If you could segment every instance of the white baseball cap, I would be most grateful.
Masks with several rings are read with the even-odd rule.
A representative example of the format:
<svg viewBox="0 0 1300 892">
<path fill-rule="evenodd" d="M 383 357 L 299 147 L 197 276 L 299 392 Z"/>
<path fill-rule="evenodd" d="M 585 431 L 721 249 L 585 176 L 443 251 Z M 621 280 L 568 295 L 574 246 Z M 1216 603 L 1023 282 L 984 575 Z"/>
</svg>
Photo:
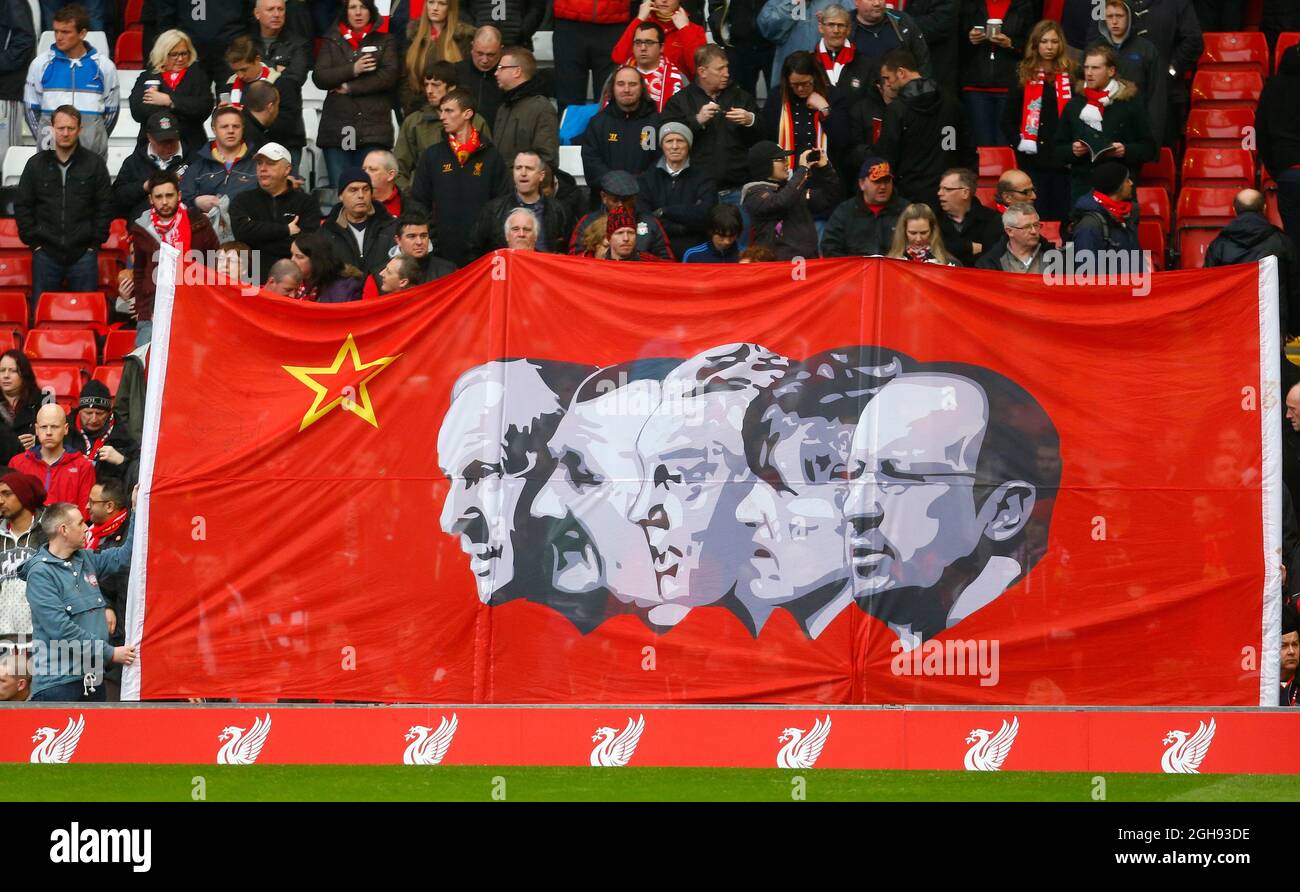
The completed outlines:
<svg viewBox="0 0 1300 892">
<path fill-rule="evenodd" d="M 254 157 L 261 156 L 273 161 L 291 161 L 291 153 L 283 146 L 274 142 L 270 142 L 265 144 L 257 150 Z"/>
</svg>

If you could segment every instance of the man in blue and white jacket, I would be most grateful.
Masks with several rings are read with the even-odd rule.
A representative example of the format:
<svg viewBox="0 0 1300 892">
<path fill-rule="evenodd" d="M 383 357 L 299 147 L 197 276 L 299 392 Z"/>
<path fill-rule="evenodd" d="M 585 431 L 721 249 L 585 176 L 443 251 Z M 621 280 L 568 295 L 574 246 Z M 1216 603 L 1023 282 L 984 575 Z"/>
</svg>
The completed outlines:
<svg viewBox="0 0 1300 892">
<path fill-rule="evenodd" d="M 28 70 L 24 99 L 28 126 L 40 149 L 52 148 L 52 118 L 54 110 L 64 105 L 73 106 L 82 114 L 81 145 L 106 159 L 109 137 L 117 121 L 120 103 L 118 73 L 114 63 L 85 42 L 90 24 L 85 7 L 75 4 L 61 8 L 55 13 L 53 22 L 54 46 L 33 60 Z"/>
</svg>

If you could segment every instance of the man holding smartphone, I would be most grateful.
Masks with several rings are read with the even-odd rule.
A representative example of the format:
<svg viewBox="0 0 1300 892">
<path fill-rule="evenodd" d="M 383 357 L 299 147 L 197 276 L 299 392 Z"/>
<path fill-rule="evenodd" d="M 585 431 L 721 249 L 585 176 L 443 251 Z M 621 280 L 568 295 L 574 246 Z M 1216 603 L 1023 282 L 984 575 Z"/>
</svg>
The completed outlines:
<svg viewBox="0 0 1300 892">
<path fill-rule="evenodd" d="M 290 151 L 280 144 L 272 142 L 261 146 L 254 158 L 258 187 L 238 193 L 231 201 L 230 212 L 233 233 L 236 239 L 245 243 L 253 250 L 259 252 L 260 269 L 269 269 L 276 261 L 290 257 L 290 243 L 301 232 L 309 232 L 319 228 L 320 212 L 313 197 L 297 188 L 291 178 L 292 164 Z"/>
</svg>

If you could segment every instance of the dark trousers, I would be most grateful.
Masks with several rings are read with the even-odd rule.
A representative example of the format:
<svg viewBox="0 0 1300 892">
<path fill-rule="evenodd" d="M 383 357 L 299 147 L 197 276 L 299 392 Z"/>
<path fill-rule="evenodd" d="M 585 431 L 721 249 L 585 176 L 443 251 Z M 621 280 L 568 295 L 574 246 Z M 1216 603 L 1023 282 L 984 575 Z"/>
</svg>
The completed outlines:
<svg viewBox="0 0 1300 892">
<path fill-rule="evenodd" d="M 598 97 L 600 90 L 615 68 L 611 53 L 627 24 L 599 24 L 558 19 L 554 22 L 553 43 L 555 70 L 555 93 L 560 115 L 568 105 L 579 105 L 588 103 L 587 83 L 589 74 L 592 79 L 592 95 Z"/>
<path fill-rule="evenodd" d="M 730 82 L 738 85 L 753 96 L 757 96 L 757 85 L 761 77 L 765 84 L 767 93 L 771 93 L 770 79 L 775 47 L 769 43 L 755 39 L 754 42 L 741 47 L 726 47 L 725 51 L 728 58 Z"/>
<path fill-rule="evenodd" d="M 100 684 L 92 693 L 86 694 L 83 682 L 79 681 L 57 685 L 35 693 L 30 697 L 30 701 L 79 702 L 105 702 L 107 697 L 106 688 L 102 680 Z"/>
<path fill-rule="evenodd" d="M 66 264 L 50 255 L 46 249 L 34 251 L 32 264 L 33 274 L 31 305 L 34 309 L 41 294 L 46 291 L 56 291 L 64 289 L 81 292 L 98 291 L 97 251 L 92 249 L 87 251 L 72 263 Z"/>
<path fill-rule="evenodd" d="M 1293 167 L 1282 172 L 1277 178 L 1279 211 L 1282 221 L 1284 230 L 1300 252 L 1300 168 Z"/>
<path fill-rule="evenodd" d="M 962 101 L 971 144 L 977 146 L 1000 146 L 1006 143 L 1000 124 L 1007 99 L 1007 92 L 981 92 L 968 90 L 961 93 Z"/>
<path fill-rule="evenodd" d="M 1033 182 L 1037 194 L 1035 205 L 1041 219 L 1051 221 L 1063 221 L 1068 219 L 1072 207 L 1071 200 L 1071 181 L 1069 172 L 1065 170 L 1046 170 L 1027 167 L 1025 172 L 1029 174 Z"/>
</svg>

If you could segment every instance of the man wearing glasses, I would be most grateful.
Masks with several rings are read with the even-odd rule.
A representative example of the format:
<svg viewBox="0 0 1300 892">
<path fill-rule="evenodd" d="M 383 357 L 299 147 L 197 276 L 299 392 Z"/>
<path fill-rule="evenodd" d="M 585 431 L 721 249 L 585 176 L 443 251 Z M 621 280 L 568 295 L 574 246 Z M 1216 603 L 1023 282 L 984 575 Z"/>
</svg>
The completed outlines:
<svg viewBox="0 0 1300 892">
<path fill-rule="evenodd" d="M 1002 238 L 1002 223 L 996 212 L 983 205 L 976 197 L 977 175 L 970 168 L 953 168 L 944 172 L 938 188 L 938 198 L 941 211 L 938 218 L 945 248 L 967 268 L 974 266 L 981 254 Z"/>
<path fill-rule="evenodd" d="M 1044 255 L 1050 245 L 1041 239 L 1041 223 L 1037 211 L 1029 203 L 1014 203 L 1002 214 L 1002 224 L 1006 237 L 981 256 L 976 266 L 982 269 L 990 269 L 1016 273 L 1042 273 Z"/>
<path fill-rule="evenodd" d="M 625 64 L 634 65 L 644 80 L 647 92 L 657 111 L 661 113 L 669 99 L 686 86 L 687 79 L 681 70 L 663 55 L 664 29 L 658 24 L 652 21 L 638 23 L 632 43 L 632 54 Z"/>
<path fill-rule="evenodd" d="M 1032 179 L 1023 171 L 1016 169 L 1010 169 L 1003 172 L 996 186 L 995 202 L 994 206 L 998 213 L 1004 213 L 1010 205 L 1023 202 L 1032 203 L 1038 198 Z"/>
</svg>

